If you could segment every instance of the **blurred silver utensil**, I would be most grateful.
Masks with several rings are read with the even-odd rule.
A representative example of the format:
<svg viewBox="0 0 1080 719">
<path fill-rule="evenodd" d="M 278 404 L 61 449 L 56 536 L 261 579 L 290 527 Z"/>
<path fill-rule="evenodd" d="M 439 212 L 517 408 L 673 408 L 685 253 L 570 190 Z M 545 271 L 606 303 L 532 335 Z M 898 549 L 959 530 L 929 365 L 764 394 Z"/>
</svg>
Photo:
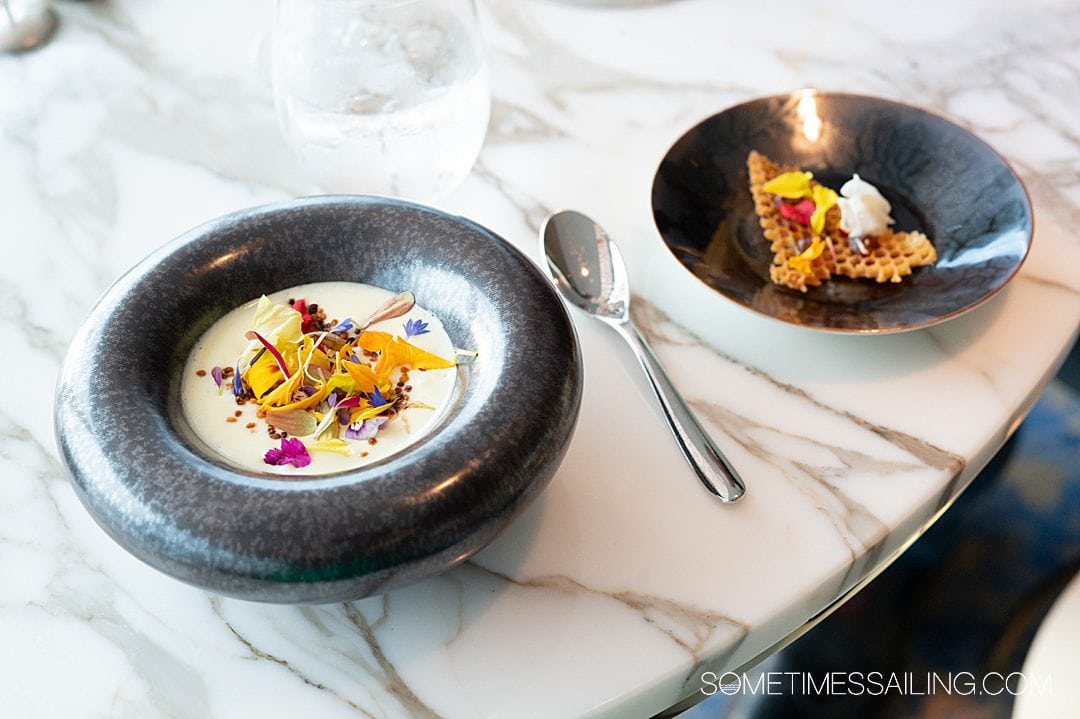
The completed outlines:
<svg viewBox="0 0 1080 719">
<path fill-rule="evenodd" d="M 702 428 L 630 317 L 630 292 L 626 270 L 619 250 L 600 226 L 584 214 L 574 211 L 563 210 L 551 214 L 541 227 L 540 238 L 549 276 L 567 301 L 611 326 L 628 342 L 645 371 L 662 409 L 685 457 L 707 489 L 724 502 L 734 502 L 744 495 L 745 487 L 739 475 Z"/>
<path fill-rule="evenodd" d="M 48 40 L 55 30 L 58 22 L 57 16 L 48 3 L 41 0 L 12 4 L 11 0 L 0 0 L 0 52 L 21 52 L 34 48 Z"/>
</svg>

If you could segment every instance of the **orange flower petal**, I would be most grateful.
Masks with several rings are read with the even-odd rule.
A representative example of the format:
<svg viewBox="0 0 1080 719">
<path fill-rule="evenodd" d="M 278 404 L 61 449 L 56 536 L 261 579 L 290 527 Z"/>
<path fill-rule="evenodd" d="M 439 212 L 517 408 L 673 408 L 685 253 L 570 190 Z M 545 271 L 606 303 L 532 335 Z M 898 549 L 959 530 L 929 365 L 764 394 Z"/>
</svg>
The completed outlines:
<svg viewBox="0 0 1080 719">
<path fill-rule="evenodd" d="M 804 274 L 810 274 L 812 261 L 820 257 L 826 244 L 819 238 L 815 238 L 809 246 L 801 253 L 797 256 L 792 257 L 788 259 L 788 265 L 792 268 Z"/>
<path fill-rule="evenodd" d="M 355 383 L 357 388 L 361 392 L 368 393 L 372 391 L 377 384 L 379 379 L 372 369 L 366 365 L 349 361 L 342 364 Z"/>
<path fill-rule="evenodd" d="M 373 352 L 382 352 L 385 347 L 394 337 L 388 333 L 377 331 L 364 331 L 357 340 L 357 346 L 366 351 Z"/>
</svg>

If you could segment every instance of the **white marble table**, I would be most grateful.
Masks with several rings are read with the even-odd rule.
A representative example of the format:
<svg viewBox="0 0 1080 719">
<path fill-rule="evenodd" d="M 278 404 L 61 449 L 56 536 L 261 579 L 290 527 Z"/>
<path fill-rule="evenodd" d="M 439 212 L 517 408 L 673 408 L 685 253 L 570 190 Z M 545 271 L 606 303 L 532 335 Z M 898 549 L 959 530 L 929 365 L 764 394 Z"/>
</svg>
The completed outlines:
<svg viewBox="0 0 1080 719">
<path fill-rule="evenodd" d="M 51 419 L 52 384 L 67 341 L 94 299 L 128 266 L 184 229 L 224 212 L 308 192 L 277 134 L 264 67 L 270 0 L 219 2 L 118 1 L 59 4 L 63 25 L 51 44 L 28 55 L 0 57 L 0 316 L 6 338 L 0 420 L 0 692 L 16 716 L 645 717 L 699 691 L 703 669 L 736 669 L 781 642 L 909 542 L 982 467 L 1037 398 L 1080 320 L 1080 52 L 1080 7 L 1074 2 L 778 2 L 769 4 L 689 0 L 623 10 L 574 7 L 532 0 L 481 0 L 496 99 L 488 141 L 472 176 L 441 205 L 485 224 L 536 258 L 536 229 L 549 207 L 574 206 L 599 218 L 625 250 L 645 325 L 678 384 L 750 485 L 747 499 L 734 507 L 714 503 L 684 465 L 629 353 L 611 332 L 576 314 L 587 374 L 580 424 L 565 462 L 543 497 L 490 548 L 445 576 L 381 597 L 343 605 L 302 608 L 256 605 L 207 595 L 148 569 L 111 542 L 80 507 L 56 458 Z M 1012 285 L 980 310 L 936 328 L 898 336 L 843 337 L 815 334 L 749 315 L 695 282 L 658 243 L 647 200 L 653 170 L 669 144 L 696 121 L 736 101 L 806 86 L 876 94 L 920 104 L 973 130 L 1009 157 L 1032 193 L 1037 227 L 1033 253 Z"/>
</svg>

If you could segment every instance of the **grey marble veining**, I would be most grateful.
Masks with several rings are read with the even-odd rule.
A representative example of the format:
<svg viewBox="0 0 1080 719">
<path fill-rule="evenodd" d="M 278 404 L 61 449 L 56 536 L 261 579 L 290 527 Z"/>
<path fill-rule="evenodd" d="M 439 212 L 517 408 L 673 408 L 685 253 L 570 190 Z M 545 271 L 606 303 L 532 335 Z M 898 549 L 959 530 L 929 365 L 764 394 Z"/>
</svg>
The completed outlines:
<svg viewBox="0 0 1080 719">
<path fill-rule="evenodd" d="M 1080 9 L 1066 0 L 1029 5 L 997 0 L 962 3 L 784 3 L 769 13 L 752 4 L 689 0 L 613 9 L 534 0 L 480 0 L 496 101 L 489 136 L 476 169 L 441 208 L 476 219 L 535 258 L 535 231 L 550 208 L 578 207 L 604 225 L 626 254 L 641 321 L 679 388 L 746 479 L 750 493 L 737 507 L 715 506 L 682 463 L 633 361 L 615 336 L 574 313 L 584 360 L 583 411 L 564 465 L 538 500 L 498 541 L 466 564 L 418 585 L 354 603 L 311 608 L 264 606 L 207 595 L 145 567 L 106 537 L 79 504 L 53 449 L 51 396 L 58 365 L 82 315 L 123 271 L 171 238 L 213 216 L 309 191 L 277 133 L 265 68 L 271 0 L 224 3 L 58 3 L 63 25 L 50 46 L 0 61 L 0 229 L 9 260 L 0 266 L 0 323 L 10 339 L 0 411 L 0 641 L 0 694 L 19 715 L 221 717 L 301 713 L 326 717 L 645 717 L 701 689 L 700 671 L 738 667 L 781 640 L 897 551 L 981 468 L 1037 397 L 1080 320 L 1080 144 L 1074 114 L 1080 103 Z M 659 244 L 648 203 L 653 172 L 671 143 L 698 121 L 733 103 L 804 87 L 880 95 L 938 112 L 986 140 L 1015 166 L 1033 200 L 1036 230 L 1032 253 L 1010 287 L 977 311 L 936 328 L 899 337 L 829 337 L 768 322 L 729 305 L 690 277 Z M 781 14 L 802 39 L 776 29 Z"/>
</svg>

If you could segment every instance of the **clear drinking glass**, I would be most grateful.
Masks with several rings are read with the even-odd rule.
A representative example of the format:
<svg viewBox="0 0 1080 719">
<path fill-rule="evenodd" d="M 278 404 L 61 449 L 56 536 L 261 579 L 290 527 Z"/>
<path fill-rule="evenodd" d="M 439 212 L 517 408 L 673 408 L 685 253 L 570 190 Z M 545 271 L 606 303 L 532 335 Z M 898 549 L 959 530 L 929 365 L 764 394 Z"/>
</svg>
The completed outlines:
<svg viewBox="0 0 1080 719">
<path fill-rule="evenodd" d="M 283 134 L 316 185 L 329 192 L 389 195 L 421 201 L 437 199 L 460 183 L 472 167 L 484 141 L 490 110 L 490 89 L 474 0 L 278 0 L 271 60 L 275 102 Z"/>
</svg>

